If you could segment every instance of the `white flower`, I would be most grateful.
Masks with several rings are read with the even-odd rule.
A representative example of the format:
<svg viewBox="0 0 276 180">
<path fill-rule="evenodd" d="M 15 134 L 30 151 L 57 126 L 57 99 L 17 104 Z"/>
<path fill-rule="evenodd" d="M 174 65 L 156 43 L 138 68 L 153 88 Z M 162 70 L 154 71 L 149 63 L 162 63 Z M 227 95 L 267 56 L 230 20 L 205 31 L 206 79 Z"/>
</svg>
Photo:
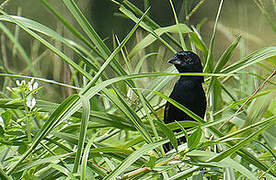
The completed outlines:
<svg viewBox="0 0 276 180">
<path fill-rule="evenodd" d="M 4 127 L 4 121 L 1 115 L 0 116 L 0 125 Z"/>
<path fill-rule="evenodd" d="M 35 80 L 33 78 L 29 83 L 28 81 L 28 85 L 29 91 L 32 91 L 38 88 L 38 83 L 33 81 Z"/>
<path fill-rule="evenodd" d="M 33 89 L 31 82 L 28 82 L 28 85 L 29 91 L 32 91 Z"/>
<path fill-rule="evenodd" d="M 22 83 L 18 80 L 16 80 L 17 87 L 18 86 L 22 85 L 20 84 Z"/>
<path fill-rule="evenodd" d="M 32 85 L 34 82 L 34 78 L 32 78 L 30 82 Z"/>
<path fill-rule="evenodd" d="M 30 96 L 28 96 L 27 99 L 26 103 L 27 105 L 30 109 L 34 108 L 34 107 L 36 104 L 36 99 L 34 97 Z"/>
<path fill-rule="evenodd" d="M 34 90 L 38 88 L 38 83 L 36 82 L 34 82 L 33 86 L 33 90 Z"/>
</svg>

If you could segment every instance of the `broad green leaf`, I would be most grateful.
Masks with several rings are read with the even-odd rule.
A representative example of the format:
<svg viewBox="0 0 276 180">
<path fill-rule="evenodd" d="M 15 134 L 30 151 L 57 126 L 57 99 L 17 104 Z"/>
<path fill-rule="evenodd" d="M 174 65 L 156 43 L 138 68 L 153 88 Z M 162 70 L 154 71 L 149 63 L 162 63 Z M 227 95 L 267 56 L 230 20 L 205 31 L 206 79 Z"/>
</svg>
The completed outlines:
<svg viewBox="0 0 276 180">
<path fill-rule="evenodd" d="M 197 128 L 196 131 L 193 132 L 188 138 L 188 148 L 190 149 L 194 149 L 198 147 L 196 146 L 198 146 L 202 136 L 202 132 L 201 128 Z"/>
<path fill-rule="evenodd" d="M 149 151 L 154 149 L 160 146 L 165 142 L 167 141 L 158 141 L 160 142 L 151 143 L 143 145 L 139 150 L 137 150 L 134 152 L 129 156 L 113 171 L 107 176 L 103 179 L 106 180 L 110 180 L 116 178 L 128 168 L 138 159 L 146 153 L 150 152 Z"/>
<path fill-rule="evenodd" d="M 176 151 L 177 153 L 178 151 L 178 142 L 173 132 L 162 122 L 158 120 L 156 121 L 155 121 L 159 127 L 162 132 L 166 135 L 172 144 Z"/>
</svg>

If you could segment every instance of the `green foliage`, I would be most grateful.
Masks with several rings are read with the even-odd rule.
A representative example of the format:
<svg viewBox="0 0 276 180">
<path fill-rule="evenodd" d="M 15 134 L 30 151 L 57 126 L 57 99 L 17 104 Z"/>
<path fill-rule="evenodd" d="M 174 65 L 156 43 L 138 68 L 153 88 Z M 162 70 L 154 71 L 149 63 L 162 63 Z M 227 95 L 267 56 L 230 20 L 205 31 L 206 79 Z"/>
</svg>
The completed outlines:
<svg viewBox="0 0 276 180">
<path fill-rule="evenodd" d="M 13 72 L 6 63 L 2 62 L 0 75 L 3 80 L 0 104 L 0 179 L 177 179 L 240 179 L 244 178 L 255 179 L 265 177 L 270 180 L 276 177 L 275 164 L 275 125 L 276 121 L 275 102 L 275 84 L 272 80 L 275 71 L 276 47 L 272 46 L 263 48 L 244 56 L 235 55 L 243 36 L 236 37 L 223 52 L 217 52 L 222 55 L 216 58 L 214 47 L 218 22 L 224 2 L 220 1 L 210 43 L 206 45 L 207 40 L 203 39 L 199 26 L 190 26 L 188 21 L 193 14 L 198 12 L 203 0 L 192 9 L 185 5 L 187 23 L 180 23 L 173 1 L 169 1 L 174 15 L 175 25 L 160 27 L 149 15 L 150 10 L 149 1 L 143 1 L 147 10 L 143 11 L 128 1 L 112 1 L 117 7 L 122 16 L 134 22 L 134 26 L 121 42 L 114 34 L 114 48 L 109 48 L 84 15 L 82 11 L 73 0 L 63 0 L 64 7 L 68 10 L 72 19 L 68 19 L 46 0 L 40 1 L 55 15 L 59 23 L 72 34 L 69 38 L 38 22 L 24 17 L 11 15 L 1 9 L 0 24 L 1 32 L 9 39 L 9 43 L 26 64 L 29 77 Z M 202 119 L 185 107 L 167 97 L 172 79 L 180 75 L 205 76 L 206 94 L 208 98 L 208 108 L 206 116 Z M 42 63 L 41 58 L 34 61 L 8 26 L 7 21 L 22 30 L 45 48 L 45 52 L 51 54 L 43 59 L 51 62 L 51 56 L 71 67 L 66 70 L 63 66 L 56 65 L 53 71 L 64 71 L 70 75 L 70 84 L 61 83 L 48 77 L 41 78 L 43 69 L 35 64 Z M 205 69 L 204 73 L 178 74 L 172 66 L 164 70 L 163 60 L 180 50 L 191 49 L 201 56 Z M 185 121 L 163 124 L 163 107 L 167 100 L 194 118 L 197 122 Z M 162 145 L 169 142 L 176 148 L 165 155 Z M 178 146 L 177 138 L 187 136 L 187 144 Z M 62 93 L 55 90 L 54 85 L 62 87 Z M 50 97 L 51 92 L 63 102 Z M 174 134 L 173 130 L 181 128 L 182 132 Z M 262 9 L 261 2 L 254 1 Z M 30 80 L 28 83 L 16 79 Z M 270 21 L 266 11 L 262 11 Z M 34 81 L 40 81 L 41 87 Z M 134 45 L 129 41 L 137 41 Z M 185 131 L 183 127 L 191 127 Z M 73 19 L 75 24 L 68 22 Z"/>
</svg>

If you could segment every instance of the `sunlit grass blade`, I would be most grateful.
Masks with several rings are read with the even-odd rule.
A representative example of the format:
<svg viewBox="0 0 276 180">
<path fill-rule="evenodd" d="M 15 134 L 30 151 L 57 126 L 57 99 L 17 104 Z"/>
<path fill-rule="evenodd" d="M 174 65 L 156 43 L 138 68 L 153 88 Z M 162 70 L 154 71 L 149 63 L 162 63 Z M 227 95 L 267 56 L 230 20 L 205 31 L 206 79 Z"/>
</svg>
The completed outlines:
<svg viewBox="0 0 276 180">
<path fill-rule="evenodd" d="M 90 103 L 89 99 L 87 99 L 80 97 L 80 99 L 82 103 L 83 112 L 81 120 L 80 132 L 79 134 L 78 145 L 77 149 L 76 158 L 74 164 L 73 173 L 77 173 L 78 171 L 79 164 L 81 160 L 81 157 L 83 153 L 83 150 L 86 137 L 87 130 L 90 113 Z"/>
<path fill-rule="evenodd" d="M 222 6 L 224 1 L 222 0 L 220 2 L 220 3 L 217 14 L 215 21 L 214 28 L 213 26 L 213 31 L 210 44 L 209 46 L 207 59 L 204 67 L 203 72 L 212 72 L 213 64 L 213 49 L 215 38 L 216 33 L 216 29 L 219 17 L 221 12 Z"/>
<path fill-rule="evenodd" d="M 172 144 L 176 151 L 177 153 L 178 151 L 178 142 L 173 132 L 174 131 L 172 131 L 162 122 L 158 120 L 156 121 L 155 121 L 159 127 L 162 132 L 166 135 Z"/>
<path fill-rule="evenodd" d="M 28 76 L 13 74 L 0 73 L 0 76 L 5 77 L 15 78 L 20 79 L 26 79 L 30 80 L 32 79 L 43 82 L 51 84 L 53 84 L 61 86 L 70 88 L 78 90 L 80 90 L 80 88 L 67 84 L 59 82 L 56 81 L 43 78 Z"/>
<path fill-rule="evenodd" d="M 236 131 L 226 135 L 222 137 L 217 139 L 217 141 L 223 141 L 234 136 L 244 133 L 247 131 L 253 130 L 254 128 L 264 126 L 271 122 L 271 121 L 275 121 L 276 116 L 272 116 L 272 117 L 266 119 L 258 122 L 254 124 L 250 125 Z"/>
<path fill-rule="evenodd" d="M 215 162 L 215 164 L 214 165 L 226 168 L 227 167 L 232 167 L 239 172 L 247 177 L 250 177 L 250 179 L 256 179 L 256 177 L 254 174 L 241 164 L 237 162 L 229 157 L 226 158 L 219 162 Z M 201 161 L 202 162 L 207 162 L 206 161 L 206 160 L 211 158 L 217 155 L 218 154 L 213 152 L 207 151 L 193 150 L 195 151 L 188 152 L 187 155 L 188 156 L 191 158 L 195 158 Z M 204 163 L 203 164 L 202 164 L 204 168 Z"/>
<path fill-rule="evenodd" d="M 195 44 L 195 47 L 201 51 L 202 51 L 203 54 L 202 63 L 206 63 L 206 61 L 208 54 L 208 50 L 198 31 L 197 32 L 196 28 L 193 28 L 194 32 L 190 32 L 189 35 L 191 36 L 192 42 L 193 43 Z"/>
<path fill-rule="evenodd" d="M 173 4 L 172 0 L 169 0 L 171 6 L 174 16 L 175 21 L 178 28 L 178 32 L 182 48 L 182 50 L 185 50 L 183 51 L 187 50 L 187 48 L 185 44 L 181 29 L 180 30 L 179 23 L 175 9 Z M 187 1 L 186 3 L 188 3 Z"/>
<path fill-rule="evenodd" d="M 110 55 L 106 60 L 104 64 L 103 64 L 99 70 L 93 78 L 89 83 L 87 87 L 83 89 L 83 91 L 81 93 L 86 91 L 86 89 L 94 85 L 96 82 L 100 77 L 103 72 L 113 59 L 118 52 L 123 48 L 126 43 L 134 33 L 137 28 L 138 28 L 139 24 L 140 23 L 141 23 L 145 15 L 149 10 L 150 9 L 148 9 L 139 20 L 128 34 L 120 44 Z"/>
<path fill-rule="evenodd" d="M 151 33 L 151 35 L 152 35 L 157 39 L 161 41 L 164 45 L 174 53 L 176 53 L 176 52 L 173 47 L 157 34 L 155 32 L 153 29 L 142 23 L 141 22 L 141 27 L 145 29 L 147 31 Z M 121 6 L 120 8 L 120 12 L 121 10 L 122 12 L 136 23 L 137 23 L 139 19 L 130 11 L 123 6 Z"/>
<path fill-rule="evenodd" d="M 196 146 L 198 146 L 202 136 L 202 132 L 201 128 L 197 128 L 188 138 L 189 139 L 188 142 L 188 148 L 190 149 L 194 149 L 198 147 Z"/>
<path fill-rule="evenodd" d="M 93 139 L 90 139 L 85 148 L 83 153 L 81 165 L 81 174 L 80 179 L 82 180 L 86 180 L 87 166 L 89 155 L 89 151 L 92 145 L 93 141 Z M 105 173 L 99 173 L 99 175 L 105 175 Z"/>
<path fill-rule="evenodd" d="M 4 180 L 12 180 L 12 178 L 5 174 L 5 173 L 1 168 L 0 170 L 0 178 Z"/>
<path fill-rule="evenodd" d="M 134 74 L 138 74 L 141 70 L 143 64 L 145 60 L 151 56 L 156 55 L 158 55 L 158 53 L 150 53 L 146 55 L 140 59 L 136 66 L 135 71 L 134 69 Z"/>
<path fill-rule="evenodd" d="M 212 162 L 213 161 L 220 161 L 225 158 L 237 151 L 241 148 L 246 144 L 247 144 L 251 141 L 258 135 L 274 124 L 276 123 L 276 118 L 274 118 L 266 125 L 265 125 L 261 128 L 244 139 L 239 142 L 234 146 L 225 151 L 221 152 L 221 153 L 214 157 L 209 159 L 208 161 Z"/>
<path fill-rule="evenodd" d="M 154 32 L 158 37 L 167 32 L 168 33 L 178 33 L 176 32 L 187 33 L 192 32 L 191 30 L 187 25 L 183 24 L 177 24 L 179 25 L 175 25 L 164 27 L 154 30 Z M 159 39 L 155 36 L 151 34 L 148 35 L 138 43 L 136 45 L 131 51 L 128 56 L 130 58 L 131 58 L 135 55 L 141 50 L 152 44 L 155 41 Z M 175 51 L 176 50 L 172 51 L 175 52 Z"/>
<path fill-rule="evenodd" d="M 54 10 L 46 0 L 42 0 L 42 3 L 52 12 L 53 12 L 54 15 L 66 26 L 75 36 L 83 42 L 98 55 L 101 56 L 101 54 L 97 49 L 93 47 L 89 41 L 80 33 L 77 31 L 75 27 L 74 27 L 68 22 L 60 15 L 59 15 L 57 11 Z"/>
<path fill-rule="evenodd" d="M 76 70 L 86 77 L 90 79 L 91 75 L 89 74 L 85 71 L 77 64 L 73 61 L 67 56 L 58 49 L 51 44 L 40 36 L 32 31 L 19 21 L 15 19 L 11 16 L 7 15 L 4 11 L 0 10 L 1 13 L 5 15 L 2 16 L 4 16 L 12 22 L 16 24 L 32 36 L 39 41 L 48 48 L 56 54 L 61 58 L 67 63 L 70 65 Z"/>
<path fill-rule="evenodd" d="M 143 145 L 140 149 L 134 152 L 129 156 L 113 171 L 107 176 L 103 179 L 106 180 L 110 180 L 118 176 L 119 175 L 132 165 L 135 161 L 146 153 L 150 152 L 149 151 L 154 149 L 160 146 L 165 142 L 163 141 L 159 141 L 161 142 L 157 142 Z"/>
<path fill-rule="evenodd" d="M 270 46 L 272 47 L 267 47 L 256 51 L 252 53 L 233 64 L 221 70 L 221 73 L 233 73 L 238 72 L 243 69 L 249 66 L 271 57 L 276 56 L 276 47 L 274 46 Z"/>
<path fill-rule="evenodd" d="M 50 163 L 49 168 L 57 169 L 56 170 L 63 174 L 68 178 L 72 180 L 76 180 L 76 179 L 72 173 L 67 169 L 59 165 L 55 164 L 51 164 Z"/>
<path fill-rule="evenodd" d="M 34 167 L 38 165 L 43 165 L 41 164 L 49 163 L 54 161 L 58 161 L 63 158 L 67 157 L 72 156 L 72 153 L 67 153 L 65 154 L 58 155 L 56 156 L 52 156 L 44 158 L 40 158 L 31 162 L 24 163 L 17 166 L 15 172 L 17 172 L 17 173 Z"/>
<path fill-rule="evenodd" d="M 32 153 L 37 146 L 42 140 L 52 129 L 52 128 L 60 122 L 60 120 L 64 120 L 65 118 L 69 117 L 79 109 L 81 104 L 79 103 L 77 103 L 79 99 L 79 96 L 77 95 L 73 95 L 68 98 L 55 110 L 39 132 L 36 136 L 28 150 L 24 153 L 20 159 L 11 167 L 9 169 L 7 172 L 7 174 L 11 174 L 20 163 L 31 153 Z"/>
<path fill-rule="evenodd" d="M 78 23 L 87 36 L 93 43 L 97 48 L 98 49 L 100 54 L 106 59 L 109 53 L 109 50 L 97 33 L 85 17 L 81 11 L 77 6 L 74 1 L 70 0 L 63 0 L 63 1 L 66 6 Z"/>
<path fill-rule="evenodd" d="M 224 52 L 222 56 L 219 59 L 213 71 L 215 73 L 216 73 L 220 72 L 225 65 L 229 60 L 234 52 L 234 51 L 238 45 L 240 41 L 241 37 L 242 36 L 238 36 L 231 44 Z"/>
<path fill-rule="evenodd" d="M 70 0 L 63 0 L 63 1 L 66 6 L 87 36 L 93 43 L 98 50 L 101 55 L 100 56 L 107 61 L 112 61 L 111 63 L 109 62 L 104 65 L 110 64 L 110 65 L 115 72 L 119 75 L 123 75 L 127 74 L 120 64 L 118 60 L 115 55 L 117 52 L 114 55 L 114 50 L 111 54 L 111 51 L 106 45 L 102 39 L 99 36 L 95 30 L 88 21 L 84 15 L 74 1 Z M 126 37 L 121 44 L 121 45 L 125 43 L 130 36 L 126 36 Z M 118 46 L 115 50 L 119 52 L 123 46 L 119 47 Z M 143 17 L 144 17 L 146 13 L 142 16 Z M 101 74 L 103 73 L 99 73 L 97 74 Z M 133 33 L 128 33 L 130 34 L 134 33 L 132 32 Z"/>
<path fill-rule="evenodd" d="M 120 94 L 116 93 L 116 94 L 111 92 L 107 90 L 103 90 L 105 93 L 114 104 L 125 114 L 134 125 L 136 128 L 138 130 L 148 143 L 153 142 L 153 141 L 150 135 L 146 129 L 140 118 L 137 115 L 133 109 L 129 106 L 128 105 L 126 101 L 122 98 Z"/>
<path fill-rule="evenodd" d="M 144 13 L 132 3 L 126 0 L 122 2 L 124 3 L 124 4 L 135 13 L 140 16 Z M 148 25 L 154 29 L 155 31 L 155 29 L 159 29 L 161 27 L 158 24 L 147 15 L 146 14 L 145 19 Z M 165 36 L 173 42 L 171 43 L 173 43 L 180 48 L 181 48 L 181 44 L 171 35 L 169 33 L 165 33 Z"/>
<path fill-rule="evenodd" d="M 95 60 L 95 57 L 92 56 L 90 52 L 80 45 L 73 41 L 61 36 L 55 31 L 46 26 L 39 23 L 30 19 L 29 19 L 22 17 L 14 16 L 10 16 L 14 19 L 20 22 L 21 24 L 30 29 L 43 34 L 47 36 L 56 40 L 57 41 L 61 42 L 71 49 L 80 56 L 81 56 L 86 63 L 86 64 L 92 68 L 96 71 L 97 71 L 97 67 L 96 62 L 92 62 L 92 60 Z M 0 20 L 14 23 L 11 19 L 6 16 L 1 15 L 0 18 Z"/>
<path fill-rule="evenodd" d="M 237 46 L 241 38 L 241 36 L 238 37 L 234 40 L 236 41 L 233 41 L 231 45 L 227 48 L 223 54 L 219 59 L 213 71 L 215 73 L 217 73 L 221 71 L 224 66 L 229 60 Z M 211 77 L 211 79 L 208 87 L 207 94 L 209 94 L 210 89 L 213 88 L 214 88 L 215 84 L 214 86 L 215 77 Z"/>
</svg>

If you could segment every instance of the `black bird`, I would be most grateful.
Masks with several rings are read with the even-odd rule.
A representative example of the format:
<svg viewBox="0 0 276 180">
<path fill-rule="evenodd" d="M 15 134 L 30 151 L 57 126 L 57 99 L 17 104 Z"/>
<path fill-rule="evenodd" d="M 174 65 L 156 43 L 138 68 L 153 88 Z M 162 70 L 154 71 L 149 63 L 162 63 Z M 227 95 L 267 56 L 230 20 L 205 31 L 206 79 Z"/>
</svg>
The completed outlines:
<svg viewBox="0 0 276 180">
<path fill-rule="evenodd" d="M 202 87 L 204 80 L 203 76 L 180 76 L 179 80 L 176 83 L 172 92 L 169 97 L 174 100 L 181 104 L 199 116 L 203 118 L 206 110 L 206 99 L 204 91 Z M 173 64 L 180 73 L 202 73 L 202 67 L 200 59 L 196 54 L 190 51 L 181 51 L 172 56 L 167 62 Z M 165 106 L 164 117 L 164 123 L 167 124 L 176 121 L 195 120 L 185 113 L 170 103 L 168 101 Z M 170 143 L 168 143 L 163 145 L 165 152 L 167 152 L 172 149 Z M 177 140 L 179 144 L 186 142 L 186 138 L 184 137 Z M 180 132 L 180 129 L 174 131 L 176 132 Z"/>
</svg>

